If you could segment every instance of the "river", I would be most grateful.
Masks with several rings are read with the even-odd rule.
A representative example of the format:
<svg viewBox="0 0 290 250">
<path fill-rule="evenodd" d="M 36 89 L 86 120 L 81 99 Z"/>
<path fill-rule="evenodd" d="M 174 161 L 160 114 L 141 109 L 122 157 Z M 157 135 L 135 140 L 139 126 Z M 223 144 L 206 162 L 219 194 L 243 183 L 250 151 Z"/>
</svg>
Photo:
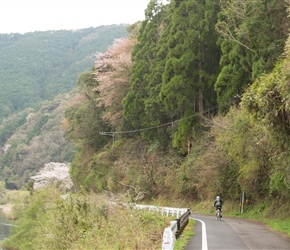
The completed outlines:
<svg viewBox="0 0 290 250">
<path fill-rule="evenodd" d="M 14 226 L 13 223 L 13 221 L 8 220 L 4 213 L 3 214 L 2 209 L 0 209 L 0 242 L 4 240 L 5 238 L 9 237 L 11 228 Z"/>
</svg>

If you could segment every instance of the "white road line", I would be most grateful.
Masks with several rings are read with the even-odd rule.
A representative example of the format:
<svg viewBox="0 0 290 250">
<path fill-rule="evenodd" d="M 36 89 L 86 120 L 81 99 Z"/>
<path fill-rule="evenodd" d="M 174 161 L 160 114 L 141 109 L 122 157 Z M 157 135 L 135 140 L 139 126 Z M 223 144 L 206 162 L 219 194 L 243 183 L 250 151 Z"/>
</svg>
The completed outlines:
<svg viewBox="0 0 290 250">
<path fill-rule="evenodd" d="M 202 250 L 208 250 L 207 240 L 206 227 L 205 223 L 201 220 L 195 218 L 191 218 L 197 221 L 201 222 L 202 226 Z"/>
</svg>

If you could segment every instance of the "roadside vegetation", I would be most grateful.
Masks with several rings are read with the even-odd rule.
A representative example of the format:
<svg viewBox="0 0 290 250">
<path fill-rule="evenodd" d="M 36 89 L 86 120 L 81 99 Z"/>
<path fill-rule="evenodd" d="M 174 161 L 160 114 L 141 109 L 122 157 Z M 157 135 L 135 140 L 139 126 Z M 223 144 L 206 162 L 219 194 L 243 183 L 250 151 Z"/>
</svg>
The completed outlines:
<svg viewBox="0 0 290 250">
<path fill-rule="evenodd" d="M 51 187 L 44 190 L 34 192 L 32 196 L 27 197 L 25 203 L 20 206 L 15 203 L 14 210 L 17 227 L 13 228 L 13 235 L 4 241 L 1 245 L 2 249 L 91 249 L 160 249 L 162 242 L 163 230 L 169 223 L 172 217 L 165 217 L 160 214 L 143 210 L 138 210 L 125 206 L 121 203 L 111 204 L 105 195 L 87 194 L 69 194 L 62 198 L 60 193 L 55 187 Z"/>
<path fill-rule="evenodd" d="M 16 205 L 18 208 L 23 207 L 27 199 L 30 195 L 29 191 L 25 190 L 9 190 L 5 188 L 5 183 L 1 181 L 0 182 L 0 206 L 5 213 L 7 217 L 8 218 L 12 220 L 18 219 L 15 217 L 15 213 L 13 209 Z"/>
</svg>

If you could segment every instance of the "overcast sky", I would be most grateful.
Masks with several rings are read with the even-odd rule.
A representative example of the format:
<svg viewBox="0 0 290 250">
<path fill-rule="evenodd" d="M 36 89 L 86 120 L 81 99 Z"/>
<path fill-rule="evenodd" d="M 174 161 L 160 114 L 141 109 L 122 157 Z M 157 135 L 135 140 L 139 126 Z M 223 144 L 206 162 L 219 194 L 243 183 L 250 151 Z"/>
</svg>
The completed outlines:
<svg viewBox="0 0 290 250">
<path fill-rule="evenodd" d="M 67 29 L 77 29 L 102 26 L 100 25 L 120 24 L 124 23 L 128 24 L 132 24 L 139 20 L 144 20 L 145 15 L 144 12 L 150 0 L 0 0 L 0 33 L 24 33 L 36 31 L 41 31 Z"/>
</svg>

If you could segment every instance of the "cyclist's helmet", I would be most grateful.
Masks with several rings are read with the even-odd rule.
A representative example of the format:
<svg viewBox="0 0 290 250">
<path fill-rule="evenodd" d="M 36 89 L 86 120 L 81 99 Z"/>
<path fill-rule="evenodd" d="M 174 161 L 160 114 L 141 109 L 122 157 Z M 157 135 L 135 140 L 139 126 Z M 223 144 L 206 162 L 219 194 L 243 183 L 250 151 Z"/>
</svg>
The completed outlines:
<svg viewBox="0 0 290 250">
<path fill-rule="evenodd" d="M 215 198 L 219 200 L 221 198 L 218 196 Z"/>
</svg>

